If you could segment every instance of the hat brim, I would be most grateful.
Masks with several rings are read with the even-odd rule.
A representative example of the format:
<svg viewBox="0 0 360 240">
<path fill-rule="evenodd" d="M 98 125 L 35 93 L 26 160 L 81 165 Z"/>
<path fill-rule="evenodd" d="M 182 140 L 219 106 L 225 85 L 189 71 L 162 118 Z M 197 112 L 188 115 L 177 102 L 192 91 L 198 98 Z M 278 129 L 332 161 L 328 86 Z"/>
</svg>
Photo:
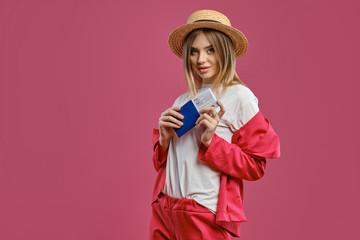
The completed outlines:
<svg viewBox="0 0 360 240">
<path fill-rule="evenodd" d="M 194 23 L 190 23 L 179 27 L 172 32 L 169 36 L 168 43 L 171 49 L 178 57 L 182 58 L 184 41 L 187 35 L 192 31 L 196 29 L 203 28 L 215 29 L 227 35 L 231 40 L 233 44 L 236 58 L 242 56 L 246 51 L 248 46 L 248 42 L 244 34 L 237 29 L 220 23 L 212 22 L 196 22 Z"/>
</svg>

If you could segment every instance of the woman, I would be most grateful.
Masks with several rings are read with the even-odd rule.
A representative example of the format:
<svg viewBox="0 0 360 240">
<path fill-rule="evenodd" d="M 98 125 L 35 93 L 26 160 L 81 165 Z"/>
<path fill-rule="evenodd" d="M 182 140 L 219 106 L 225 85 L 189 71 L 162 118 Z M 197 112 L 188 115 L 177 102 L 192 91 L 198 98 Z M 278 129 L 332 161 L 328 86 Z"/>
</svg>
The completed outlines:
<svg viewBox="0 0 360 240">
<path fill-rule="evenodd" d="M 240 223 L 246 220 L 243 210 L 243 180 L 257 180 L 263 176 L 266 162 L 266 158 L 275 158 L 280 156 L 279 143 L 278 138 L 268 121 L 260 112 L 258 106 L 258 100 L 252 92 L 239 78 L 235 71 L 235 59 L 244 54 L 247 48 L 247 41 L 244 35 L 238 30 L 232 27 L 227 17 L 218 12 L 210 10 L 200 10 L 190 15 L 188 23 L 174 30 L 169 37 L 169 45 L 173 52 L 178 56 L 184 59 L 184 69 L 188 92 L 177 98 L 173 106 L 162 113 L 159 119 L 159 130 L 155 129 L 153 134 L 154 150 L 153 162 L 158 175 L 156 180 L 152 202 L 152 214 L 150 226 L 150 239 L 232 239 L 240 234 Z M 210 87 L 217 97 L 219 108 L 207 107 L 200 111 L 201 116 L 197 119 L 195 127 L 179 138 L 174 132 L 174 128 L 181 128 L 183 116 L 178 112 L 185 103 Z"/>
</svg>

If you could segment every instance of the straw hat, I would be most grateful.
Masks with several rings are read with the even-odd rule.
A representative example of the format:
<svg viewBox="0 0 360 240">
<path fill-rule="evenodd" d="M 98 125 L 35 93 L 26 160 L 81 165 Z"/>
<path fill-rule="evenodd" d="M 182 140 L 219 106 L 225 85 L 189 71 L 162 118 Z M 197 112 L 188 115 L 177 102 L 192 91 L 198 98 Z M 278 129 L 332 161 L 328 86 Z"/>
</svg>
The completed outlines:
<svg viewBox="0 0 360 240">
<path fill-rule="evenodd" d="M 248 42 L 244 34 L 237 29 L 231 26 L 229 19 L 221 13 L 213 10 L 200 10 L 195 12 L 190 15 L 186 24 L 174 30 L 169 36 L 168 42 L 171 49 L 178 57 L 182 58 L 183 49 L 184 41 L 187 35 L 192 31 L 196 29 L 203 28 L 208 28 L 217 30 L 222 32 L 228 36 L 232 40 L 235 52 L 236 58 L 242 56 L 246 51 L 248 46 Z"/>
</svg>

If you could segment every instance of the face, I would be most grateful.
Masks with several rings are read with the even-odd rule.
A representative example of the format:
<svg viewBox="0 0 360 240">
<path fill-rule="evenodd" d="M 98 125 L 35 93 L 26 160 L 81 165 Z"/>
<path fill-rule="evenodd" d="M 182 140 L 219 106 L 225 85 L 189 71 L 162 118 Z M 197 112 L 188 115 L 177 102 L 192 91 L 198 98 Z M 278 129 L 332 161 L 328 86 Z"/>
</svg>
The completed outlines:
<svg viewBox="0 0 360 240">
<path fill-rule="evenodd" d="M 218 72 L 219 64 L 213 47 L 209 40 L 205 34 L 201 32 L 196 37 L 191 47 L 190 60 L 192 67 L 198 76 L 202 79 L 204 84 L 213 83 Z"/>
</svg>

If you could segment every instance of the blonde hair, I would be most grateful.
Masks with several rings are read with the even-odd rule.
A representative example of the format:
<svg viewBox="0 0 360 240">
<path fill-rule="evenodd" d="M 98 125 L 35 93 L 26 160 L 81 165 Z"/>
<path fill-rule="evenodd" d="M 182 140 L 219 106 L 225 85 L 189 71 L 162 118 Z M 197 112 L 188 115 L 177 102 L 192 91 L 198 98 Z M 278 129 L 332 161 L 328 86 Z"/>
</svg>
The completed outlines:
<svg viewBox="0 0 360 240">
<path fill-rule="evenodd" d="M 197 76 L 193 76 L 196 74 L 192 68 L 191 62 L 190 60 L 191 48 L 195 38 L 201 33 L 205 34 L 213 46 L 217 59 L 219 63 L 219 70 L 215 79 L 213 83 L 212 89 L 215 90 L 216 95 L 222 94 L 226 91 L 227 87 L 237 84 L 241 84 L 247 87 L 245 83 L 241 81 L 236 72 L 235 69 L 236 58 L 232 42 L 228 36 L 221 32 L 213 29 L 201 28 L 202 29 L 197 29 L 189 33 L 185 39 L 183 48 L 184 70 L 187 87 L 191 97 L 194 97 L 203 84 L 201 79 Z M 219 90 L 222 86 L 221 92 L 220 94 Z"/>
</svg>

